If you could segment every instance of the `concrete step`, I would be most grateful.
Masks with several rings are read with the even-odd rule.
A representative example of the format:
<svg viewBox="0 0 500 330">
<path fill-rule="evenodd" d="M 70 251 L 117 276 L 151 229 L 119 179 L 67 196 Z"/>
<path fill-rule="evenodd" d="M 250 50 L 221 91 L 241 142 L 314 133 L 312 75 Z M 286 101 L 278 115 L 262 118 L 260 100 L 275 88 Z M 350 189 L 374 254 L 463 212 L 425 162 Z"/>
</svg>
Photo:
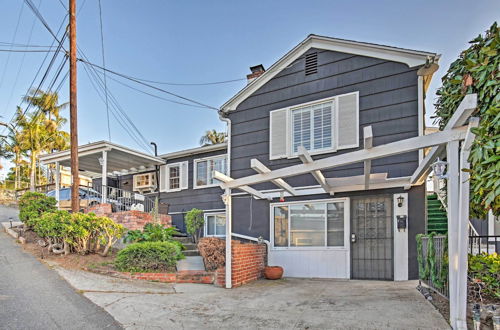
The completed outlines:
<svg viewBox="0 0 500 330">
<path fill-rule="evenodd" d="M 204 271 L 205 269 L 203 258 L 200 256 L 187 256 L 186 258 L 178 261 L 177 264 L 177 271 L 198 270 Z"/>
<path fill-rule="evenodd" d="M 182 251 L 183 253 L 186 257 L 189 256 L 200 256 L 199 251 L 197 250 L 186 250 Z"/>
<path fill-rule="evenodd" d="M 191 237 L 173 237 L 173 239 L 182 243 L 183 244 L 193 243 L 193 241 Z"/>
<path fill-rule="evenodd" d="M 182 243 L 185 248 L 185 250 L 197 250 L 197 245 L 193 243 Z"/>
</svg>

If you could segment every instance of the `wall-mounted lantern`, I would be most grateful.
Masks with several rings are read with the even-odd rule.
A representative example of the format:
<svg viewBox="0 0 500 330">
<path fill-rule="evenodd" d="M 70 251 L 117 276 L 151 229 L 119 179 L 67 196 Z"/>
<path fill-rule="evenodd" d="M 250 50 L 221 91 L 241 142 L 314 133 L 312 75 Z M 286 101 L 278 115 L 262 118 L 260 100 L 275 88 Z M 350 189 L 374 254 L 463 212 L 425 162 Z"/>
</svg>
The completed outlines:
<svg viewBox="0 0 500 330">
<path fill-rule="evenodd" d="M 399 195 L 397 198 L 398 207 L 402 207 L 403 206 L 404 198 L 402 195 Z"/>
<path fill-rule="evenodd" d="M 440 179 L 444 179 L 447 178 L 446 172 L 447 162 L 443 161 L 441 161 L 438 157 L 436 162 L 432 164 L 432 168 L 435 176 Z"/>
<path fill-rule="evenodd" d="M 98 160 L 100 165 L 103 166 L 104 164 L 104 159 L 101 157 L 99 157 Z"/>
</svg>

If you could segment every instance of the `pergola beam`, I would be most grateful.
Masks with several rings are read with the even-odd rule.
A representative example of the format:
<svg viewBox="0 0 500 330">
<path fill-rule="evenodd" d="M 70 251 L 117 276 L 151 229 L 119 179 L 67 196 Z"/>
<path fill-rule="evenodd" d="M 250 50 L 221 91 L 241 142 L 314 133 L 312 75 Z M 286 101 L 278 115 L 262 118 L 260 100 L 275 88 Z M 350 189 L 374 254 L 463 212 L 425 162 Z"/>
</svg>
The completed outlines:
<svg viewBox="0 0 500 330">
<path fill-rule="evenodd" d="M 367 126 L 363 128 L 364 144 L 364 149 L 367 150 L 372 148 L 373 146 L 373 135 L 372 126 Z M 365 189 L 369 189 L 370 180 L 371 164 L 371 160 L 366 160 L 364 163 L 364 187 Z"/>
<path fill-rule="evenodd" d="M 239 186 L 241 187 L 236 187 L 239 189 L 261 199 L 265 199 L 269 200 L 273 199 L 269 197 L 257 190 L 248 186 Z M 231 182 L 235 180 L 234 179 L 224 174 L 217 171 L 214 171 L 214 175 L 213 173 L 214 178 L 226 184 Z"/>
<path fill-rule="evenodd" d="M 448 122 L 443 131 L 450 130 L 464 125 L 477 106 L 477 94 L 467 94 L 464 98 Z M 445 144 L 442 145 L 434 146 L 423 160 L 415 171 L 410 180 L 411 184 L 415 184 L 419 185 L 423 183 L 431 170 L 430 164 L 436 161 L 437 158 L 445 154 Z"/>
<path fill-rule="evenodd" d="M 267 173 L 253 175 L 230 181 L 222 184 L 222 188 L 238 188 L 241 186 L 246 186 L 260 183 L 280 178 L 284 178 L 319 171 L 324 169 L 337 167 L 351 164 L 390 156 L 413 151 L 442 144 L 451 141 L 464 140 L 467 127 L 457 127 L 449 130 L 402 140 L 371 148 L 367 150 L 363 149 L 345 154 L 333 156 L 316 160 L 311 163 L 300 164 L 275 170 Z"/>
<path fill-rule="evenodd" d="M 327 183 L 325 178 L 323 174 L 322 174 L 320 170 L 315 170 L 310 172 L 311 174 L 315 179 L 327 193 L 331 193 L 331 186 Z M 298 150 L 300 159 L 303 163 L 304 164 L 312 164 L 314 161 L 308 151 L 303 146 L 299 146 Z"/>
<path fill-rule="evenodd" d="M 293 196 L 297 196 L 297 191 L 291 186 L 282 179 L 274 179 L 276 180 L 271 180 L 272 183 L 279 187 L 283 189 Z M 251 159 L 251 168 L 257 172 L 260 173 L 268 173 L 272 171 L 257 159 Z"/>
</svg>

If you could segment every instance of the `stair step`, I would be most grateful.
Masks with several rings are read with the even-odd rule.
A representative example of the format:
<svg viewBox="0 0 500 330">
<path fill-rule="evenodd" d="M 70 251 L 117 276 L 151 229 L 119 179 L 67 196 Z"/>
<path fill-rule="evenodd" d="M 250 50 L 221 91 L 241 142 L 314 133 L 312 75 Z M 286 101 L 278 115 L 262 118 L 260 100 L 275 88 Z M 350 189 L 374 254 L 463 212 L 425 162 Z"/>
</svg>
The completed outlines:
<svg viewBox="0 0 500 330">
<path fill-rule="evenodd" d="M 198 250 L 184 250 L 183 253 L 186 257 L 189 256 L 198 256 L 200 255 Z"/>
<path fill-rule="evenodd" d="M 182 243 L 185 248 L 185 250 L 197 250 L 197 245 L 193 243 Z"/>
<path fill-rule="evenodd" d="M 185 244 L 193 243 L 192 238 L 190 237 L 186 237 L 176 236 L 178 237 L 173 237 L 173 239 L 182 243 Z"/>
<path fill-rule="evenodd" d="M 184 259 L 182 259 L 178 261 L 176 267 L 178 272 L 179 271 L 192 271 L 194 270 L 205 271 L 205 267 L 204 265 L 203 258 L 200 256 L 188 256 Z"/>
</svg>

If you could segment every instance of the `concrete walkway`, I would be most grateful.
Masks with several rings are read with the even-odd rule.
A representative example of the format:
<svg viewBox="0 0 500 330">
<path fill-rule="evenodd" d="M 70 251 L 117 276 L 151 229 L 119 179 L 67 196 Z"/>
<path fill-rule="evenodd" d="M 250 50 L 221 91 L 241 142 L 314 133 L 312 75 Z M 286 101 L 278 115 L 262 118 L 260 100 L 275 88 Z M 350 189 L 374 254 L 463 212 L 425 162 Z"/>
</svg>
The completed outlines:
<svg viewBox="0 0 500 330">
<path fill-rule="evenodd" d="M 119 329 L 123 328 L 110 315 L 77 292 L 55 272 L 21 249 L 13 239 L 5 234 L 2 227 L 0 231 L 0 329 Z M 5 221 L 5 215 L 0 207 L 0 219 Z"/>
<path fill-rule="evenodd" d="M 117 279 L 81 271 L 61 269 L 56 267 L 57 271 L 84 295 L 107 311 L 127 329 L 449 329 L 448 324 L 429 302 L 424 299 L 415 289 L 417 283 L 413 281 L 407 282 L 356 281 L 291 279 L 276 281 L 262 280 L 246 286 L 230 290 L 215 287 L 210 285 L 190 284 L 167 284 Z"/>
</svg>

